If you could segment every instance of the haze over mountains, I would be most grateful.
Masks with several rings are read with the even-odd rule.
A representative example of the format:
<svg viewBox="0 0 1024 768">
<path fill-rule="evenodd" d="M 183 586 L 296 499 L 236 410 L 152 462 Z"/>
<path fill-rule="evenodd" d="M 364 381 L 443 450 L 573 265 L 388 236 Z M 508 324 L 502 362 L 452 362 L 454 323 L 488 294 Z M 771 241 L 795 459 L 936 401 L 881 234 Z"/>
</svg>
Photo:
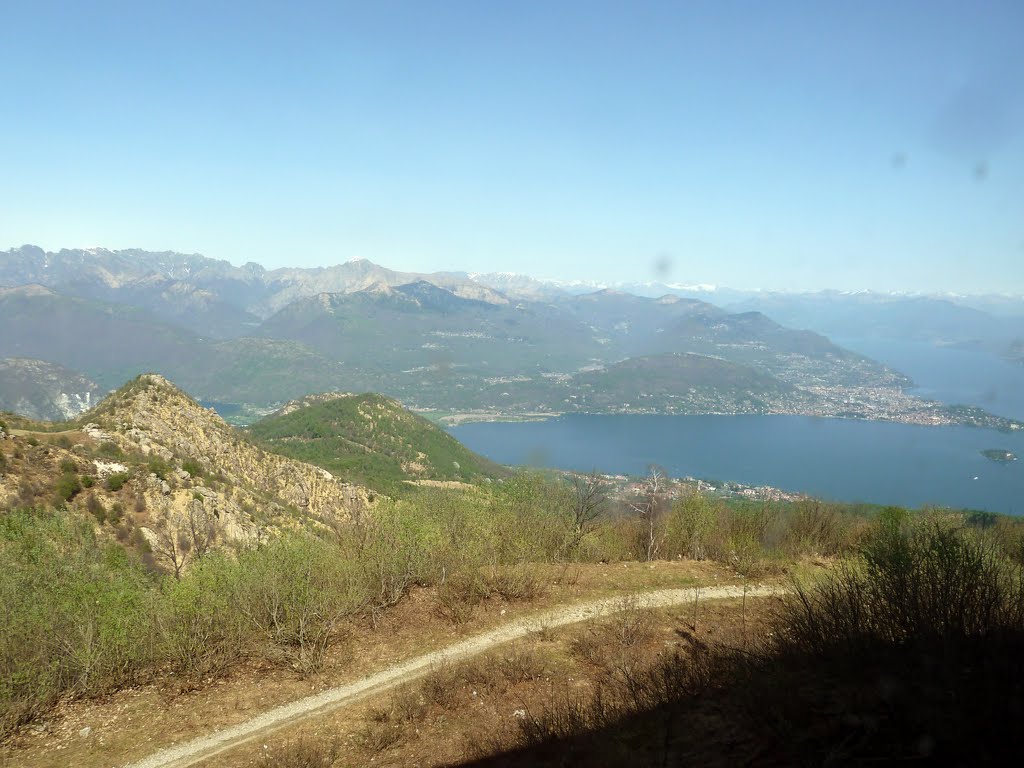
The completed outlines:
<svg viewBox="0 0 1024 768">
<path fill-rule="evenodd" d="M 1024 333 L 1024 309 L 1004 297 L 1000 315 L 940 298 L 883 296 L 878 294 L 741 294 L 654 284 L 581 293 L 575 288 L 511 274 L 403 273 L 360 260 L 328 268 L 267 270 L 253 262 L 240 267 L 198 255 L 134 250 L 77 249 L 46 252 L 32 245 L 0 253 L 0 358 L 39 360 L 69 369 L 68 386 L 53 397 L 74 404 L 89 386 L 71 378 L 80 373 L 106 390 L 143 371 L 159 371 L 204 400 L 264 407 L 319 391 L 381 391 L 423 411 L 514 415 L 571 411 L 689 413 L 805 413 L 942 422 L 939 411 L 901 393 L 910 381 L 900 373 L 832 343 L 819 329 L 841 336 L 900 333 L 943 343 L 991 345 L 1010 356 Z M 51 408 L 34 406 L 34 416 L 70 415 L 55 405 Z M 693 296 L 730 298 L 725 309 Z M 656 373 L 657 386 L 648 385 L 641 371 Z M 16 400 L 4 390 L 0 407 Z"/>
</svg>

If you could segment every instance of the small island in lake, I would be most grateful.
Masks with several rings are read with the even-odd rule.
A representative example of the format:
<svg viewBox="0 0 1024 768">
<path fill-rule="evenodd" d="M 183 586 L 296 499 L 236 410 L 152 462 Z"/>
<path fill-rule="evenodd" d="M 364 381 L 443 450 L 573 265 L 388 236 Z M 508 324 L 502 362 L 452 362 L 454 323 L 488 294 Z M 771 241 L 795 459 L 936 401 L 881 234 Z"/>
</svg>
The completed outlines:
<svg viewBox="0 0 1024 768">
<path fill-rule="evenodd" d="M 987 449 L 981 451 L 982 455 L 993 461 L 1002 462 L 1009 462 L 1017 460 L 1017 456 L 1008 450 L 1000 449 Z"/>
</svg>

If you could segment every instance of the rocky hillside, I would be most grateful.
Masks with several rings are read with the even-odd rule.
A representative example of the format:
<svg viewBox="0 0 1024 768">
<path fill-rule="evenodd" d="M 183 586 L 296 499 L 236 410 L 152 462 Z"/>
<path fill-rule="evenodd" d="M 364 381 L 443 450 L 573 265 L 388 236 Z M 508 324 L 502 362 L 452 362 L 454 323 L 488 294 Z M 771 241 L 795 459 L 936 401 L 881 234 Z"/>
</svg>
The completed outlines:
<svg viewBox="0 0 1024 768">
<path fill-rule="evenodd" d="M 339 476 L 350 477 L 360 483 L 386 493 L 400 491 L 405 483 L 423 481 L 473 481 L 504 476 L 506 471 L 466 448 L 454 438 L 425 419 L 405 409 L 397 401 L 375 394 L 326 393 L 295 400 L 249 428 L 250 435 L 273 451 L 324 467 Z"/>
<path fill-rule="evenodd" d="M 32 419 L 56 421 L 75 418 L 98 403 L 102 391 L 97 384 L 81 374 L 61 366 L 41 360 L 25 358 L 0 358 L 0 411 L 8 411 Z"/>
<path fill-rule="evenodd" d="M 91 515 L 127 546 L 134 546 L 161 565 L 178 569 L 195 552 L 210 546 L 257 539 L 281 529 L 339 521 L 373 503 L 376 495 L 319 467 L 276 454 L 254 444 L 159 375 L 142 375 L 109 396 L 75 423 L 43 424 L 6 416 L 0 426 L 0 508 L 64 505 Z"/>
<path fill-rule="evenodd" d="M 228 477 L 234 485 L 247 489 L 248 495 L 287 507 L 291 507 L 316 517 L 339 514 L 366 494 L 362 489 L 320 468 L 269 452 L 251 443 L 221 419 L 213 409 L 203 408 L 162 376 L 149 374 L 139 377 L 103 401 L 87 418 L 125 451 L 136 451 L 174 463 L 186 460 L 198 462 L 204 474 Z"/>
</svg>

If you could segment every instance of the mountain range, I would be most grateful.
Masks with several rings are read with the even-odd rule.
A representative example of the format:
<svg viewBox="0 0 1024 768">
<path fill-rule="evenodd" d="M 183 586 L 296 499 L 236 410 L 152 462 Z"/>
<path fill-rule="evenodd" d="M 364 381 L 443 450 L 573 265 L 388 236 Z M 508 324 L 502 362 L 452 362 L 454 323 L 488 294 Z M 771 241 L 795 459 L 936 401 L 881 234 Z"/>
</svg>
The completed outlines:
<svg viewBox="0 0 1024 768">
<path fill-rule="evenodd" d="M 505 415 L 585 411 L 810 413 L 870 417 L 919 407 L 901 393 L 911 382 L 899 372 L 842 347 L 808 327 L 826 327 L 841 336 L 852 330 L 927 329 L 931 337 L 967 344 L 974 333 L 991 341 L 998 326 L 1008 355 L 1014 349 L 1016 320 L 936 299 L 866 299 L 843 295 L 758 295 L 721 307 L 669 287 L 658 297 L 607 289 L 580 293 L 552 283 L 506 273 L 402 273 L 361 260 L 327 268 L 267 270 L 252 262 L 239 267 L 195 254 L 99 249 L 45 251 L 33 245 L 0 253 L 0 358 L 37 359 L 90 379 L 103 391 L 143 371 L 159 371 L 207 401 L 268 409 L 292 399 L 332 390 L 380 392 L 435 416 L 469 412 Z M 658 376 L 657 387 L 623 386 L 627 371 L 638 377 L 642 371 Z"/>
</svg>

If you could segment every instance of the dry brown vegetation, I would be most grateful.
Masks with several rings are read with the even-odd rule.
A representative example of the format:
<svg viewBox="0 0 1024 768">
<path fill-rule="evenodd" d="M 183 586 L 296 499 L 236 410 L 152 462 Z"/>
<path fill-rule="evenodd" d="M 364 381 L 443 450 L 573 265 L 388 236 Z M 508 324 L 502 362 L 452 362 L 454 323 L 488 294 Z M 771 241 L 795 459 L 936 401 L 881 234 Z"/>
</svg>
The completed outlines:
<svg viewBox="0 0 1024 768">
<path fill-rule="evenodd" d="M 180 742 L 215 729 L 236 724 L 277 705 L 357 679 L 401 661 L 534 612 L 594 597 L 603 597 L 639 589 L 729 583 L 736 575 L 711 563 L 685 562 L 671 563 L 578 564 L 567 579 L 563 566 L 548 566 L 542 570 L 550 585 L 545 595 L 532 602 L 508 601 L 496 595 L 475 605 L 465 623 L 454 625 L 437 610 L 437 588 L 413 587 L 404 600 L 380 616 L 377 622 L 352 622 L 329 647 L 321 668 L 309 673 L 272 657 L 248 654 L 197 685 L 182 686 L 179 676 L 170 675 L 95 698 L 65 698 L 30 725 L 19 729 L 0 749 L 0 766 L 5 755 L 12 765 L 39 768 L 66 764 L 67 755 L 75 755 L 75 764 L 88 768 L 124 764 L 172 742 Z M 83 740 L 78 731 L 87 726 L 94 728 L 93 735 Z"/>
<path fill-rule="evenodd" d="M 876 764 L 907 761 L 969 764 L 996 762 L 1013 748 L 1017 718 L 1024 710 L 1024 584 L 1019 564 L 1007 558 L 996 533 L 964 527 L 962 519 L 940 515 L 914 519 L 892 509 L 873 527 L 858 555 L 786 600 L 706 605 L 692 619 L 687 610 L 639 612 L 627 605 L 612 618 L 536 637 L 524 656 L 521 647 L 494 654 L 461 668 L 439 670 L 419 686 L 353 713 L 327 719 L 316 726 L 351 745 L 333 765 L 415 765 L 469 764 L 482 766 L 585 765 L 712 765 Z M 217 765 L 248 765 L 246 749 Z M 288 754 L 287 737 L 270 748 Z M 509 677 L 506 668 L 527 670 Z"/>
<path fill-rule="evenodd" d="M 295 744 L 323 743 L 344 745 L 333 766 L 382 765 L 449 765 L 509 750 L 554 712 L 572 720 L 571 703 L 581 706 L 597 694 L 609 704 L 635 692 L 638 673 L 663 659 L 685 657 L 709 643 L 741 643 L 744 629 L 760 632 L 771 613 L 768 600 L 750 601 L 744 609 L 741 601 L 709 602 L 701 606 L 697 630 L 686 623 L 692 615 L 689 608 L 649 610 L 630 608 L 631 597 L 623 596 L 623 612 L 607 618 L 537 634 L 460 665 L 439 667 L 421 680 L 361 706 L 326 715 L 313 724 L 298 727 L 214 758 L 207 765 L 221 767 L 255 765 L 265 755 L 287 757 Z M 601 636 L 609 653 L 589 659 L 580 655 L 578 639 L 587 635 Z"/>
</svg>

